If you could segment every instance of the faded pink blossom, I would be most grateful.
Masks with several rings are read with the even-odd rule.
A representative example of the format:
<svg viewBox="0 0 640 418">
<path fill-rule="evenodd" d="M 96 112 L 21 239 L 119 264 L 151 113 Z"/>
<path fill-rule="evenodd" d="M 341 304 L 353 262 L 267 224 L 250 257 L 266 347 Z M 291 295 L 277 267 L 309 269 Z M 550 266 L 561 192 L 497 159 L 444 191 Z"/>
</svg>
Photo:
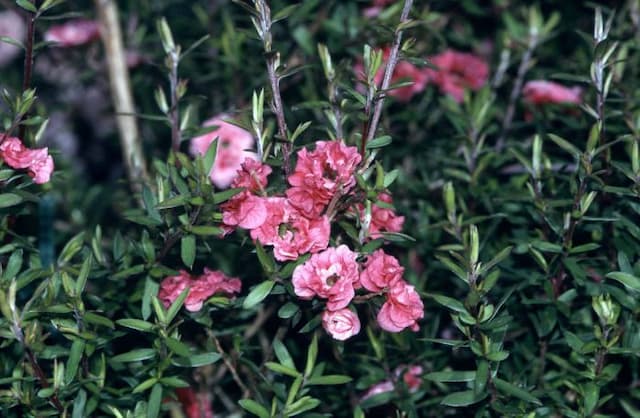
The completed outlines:
<svg viewBox="0 0 640 418">
<path fill-rule="evenodd" d="M 237 175 L 231 184 L 232 187 L 237 188 L 242 187 L 253 193 L 258 193 L 264 190 L 268 185 L 267 177 L 272 171 L 271 167 L 260 162 L 252 158 L 246 158 L 237 173 Z"/>
<path fill-rule="evenodd" d="M 409 392 L 413 393 L 420 389 L 422 382 L 421 376 L 423 372 L 423 368 L 418 365 L 412 365 L 408 367 L 398 366 L 394 371 L 394 380 L 385 380 L 370 387 L 360 398 L 361 402 L 373 396 L 395 390 L 395 386 L 394 382 L 399 378 L 401 373 L 404 371 L 402 378 Z"/>
<path fill-rule="evenodd" d="M 386 6 L 395 2 L 395 0 L 372 0 L 372 6 L 364 9 L 363 13 L 364 17 L 373 18 L 379 15 L 384 8 Z"/>
<path fill-rule="evenodd" d="M 328 310 L 335 311 L 346 307 L 355 296 L 354 285 L 358 280 L 358 264 L 356 260 L 357 254 L 353 252 L 344 244 L 336 248 L 332 247 L 314 255 L 302 265 L 297 266 L 293 273 L 292 279 L 295 294 L 303 299 L 311 299 L 315 296 L 328 300 L 326 306 Z"/>
<path fill-rule="evenodd" d="M 427 76 L 425 72 L 409 62 L 403 60 L 399 60 L 396 65 L 391 80 L 391 85 L 404 81 L 412 81 L 412 85 L 395 88 L 388 91 L 388 95 L 394 97 L 402 102 L 408 102 L 414 95 L 424 91 L 428 80 Z M 374 78 L 375 85 L 380 87 L 383 81 L 386 64 L 390 54 L 390 48 L 385 47 L 383 51 L 383 63 L 378 70 Z M 354 67 L 354 71 L 360 81 L 366 81 L 366 76 L 364 73 L 364 64 L 360 59 Z"/>
<path fill-rule="evenodd" d="M 189 387 L 187 388 L 177 388 L 175 392 L 187 418 L 214 418 L 213 410 L 211 406 L 212 400 L 208 392 L 196 392 L 193 388 Z"/>
<path fill-rule="evenodd" d="M 400 232 L 403 228 L 405 217 L 396 215 L 393 209 L 374 204 L 371 205 L 371 219 L 369 227 L 369 236 L 374 239 L 383 237 L 382 232 Z M 378 200 L 391 205 L 393 202 L 391 196 L 387 193 L 380 193 L 378 196 Z M 364 219 L 365 211 L 364 205 L 358 203 L 357 208 L 361 219 Z"/>
<path fill-rule="evenodd" d="M 216 158 L 210 173 L 210 177 L 213 184 L 220 188 L 227 188 L 235 178 L 239 169 L 247 157 L 258 161 L 257 154 L 248 150 L 253 148 L 254 144 L 254 139 L 250 132 L 223 120 L 228 116 L 223 114 L 212 118 L 204 122 L 204 127 L 217 126 L 217 129 L 204 135 L 192 138 L 190 145 L 190 151 L 192 155 L 204 155 L 207 151 L 214 140 L 219 137 L 217 148 Z"/>
<path fill-rule="evenodd" d="M 257 228 L 264 223 L 267 217 L 267 212 L 265 202 L 265 198 L 253 195 L 249 191 L 245 190 L 234 196 L 228 201 L 221 205 L 223 218 L 223 223 L 228 226 L 238 226 L 245 229 L 252 229 Z"/>
<path fill-rule="evenodd" d="M 522 92 L 524 101 L 534 105 L 541 105 L 549 103 L 563 103 L 580 104 L 582 101 L 581 95 L 583 90 L 578 86 L 569 88 L 554 82 L 543 80 L 533 80 L 527 82 L 523 88 Z"/>
<path fill-rule="evenodd" d="M 437 70 L 429 68 L 424 71 L 429 81 L 439 86 L 440 91 L 448 95 L 459 103 L 463 101 L 465 90 L 477 90 L 487 83 L 489 72 L 489 65 L 480 57 L 473 54 L 460 52 L 449 49 L 428 59 L 430 62 L 437 67 Z"/>
<path fill-rule="evenodd" d="M 322 323 L 323 327 L 334 339 L 343 341 L 359 333 L 361 326 L 359 319 L 356 313 L 347 308 L 345 308 L 335 311 L 324 310 L 322 317 Z"/>
<path fill-rule="evenodd" d="M 21 43 L 23 43 L 26 37 L 27 30 L 26 29 L 25 19 L 17 13 L 13 11 L 2 11 L 0 14 L 0 36 L 8 37 Z M 3 41 L 0 41 L 0 67 L 3 67 L 9 63 L 15 58 L 21 54 L 22 49 L 19 47 Z"/>
<path fill-rule="evenodd" d="M 298 152 L 298 158 L 294 172 L 288 177 L 288 181 L 291 186 L 286 192 L 289 202 L 309 218 L 314 218 L 322 213 L 332 198 L 338 193 L 346 193 L 355 183 L 354 173 L 356 166 L 361 162 L 361 157 L 356 147 L 347 146 L 340 140 L 334 141 L 317 141 L 315 150 L 311 152 L 304 148 Z"/>
<path fill-rule="evenodd" d="M 383 305 L 377 316 L 377 321 L 381 328 L 390 332 L 399 332 L 408 327 L 415 331 L 420 329 L 416 321 L 424 317 L 424 305 L 414 287 L 401 280 L 399 280 L 392 286 L 387 294 L 387 300 Z"/>
<path fill-rule="evenodd" d="M 63 24 L 50 27 L 45 34 L 45 40 L 49 42 L 54 42 L 57 46 L 66 47 L 73 47 L 83 45 L 92 42 L 100 37 L 100 31 L 98 22 L 86 19 L 74 19 Z"/>
<path fill-rule="evenodd" d="M 34 149 L 26 148 L 18 138 L 14 137 L 6 137 L 0 146 L 0 156 L 6 164 L 15 169 L 27 169 L 28 173 L 33 179 L 34 183 L 41 184 L 48 182 L 54 169 L 54 163 L 52 158 L 48 153 L 48 148 Z M 0 134 L 0 139 L 4 137 L 4 134 Z"/>
<path fill-rule="evenodd" d="M 395 257 L 386 254 L 382 249 L 378 249 L 369 256 L 366 261 L 364 270 L 360 273 L 360 284 L 369 291 L 374 292 L 379 292 L 394 286 L 397 281 L 402 280 L 404 269 Z"/>
<path fill-rule="evenodd" d="M 205 273 L 199 277 L 194 277 L 184 270 L 180 270 L 179 275 L 166 277 L 160 284 L 160 288 L 158 293 L 158 297 L 166 307 L 170 306 L 186 288 L 190 289 L 184 303 L 186 309 L 193 312 L 199 311 L 203 307 L 204 301 L 216 293 L 220 292 L 232 295 L 239 292 L 241 288 L 241 281 L 237 278 L 230 278 L 223 273 L 218 271 L 212 271 L 205 268 Z"/>
<path fill-rule="evenodd" d="M 264 223 L 250 232 L 252 239 L 264 245 L 272 245 L 274 249 L 274 256 L 278 261 L 294 260 L 304 253 L 316 253 L 327 248 L 330 234 L 330 224 L 327 216 L 321 216 L 313 219 L 309 219 L 302 215 L 295 207 L 291 206 L 286 198 L 280 197 L 265 198 L 267 216 Z"/>
</svg>

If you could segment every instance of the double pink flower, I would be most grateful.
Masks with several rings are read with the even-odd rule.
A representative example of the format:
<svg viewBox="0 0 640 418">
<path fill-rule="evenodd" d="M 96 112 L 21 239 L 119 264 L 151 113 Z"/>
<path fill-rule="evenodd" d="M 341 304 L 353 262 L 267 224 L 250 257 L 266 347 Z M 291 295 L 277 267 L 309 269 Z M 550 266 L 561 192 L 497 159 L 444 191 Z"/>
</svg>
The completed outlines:
<svg viewBox="0 0 640 418">
<path fill-rule="evenodd" d="M 204 303 L 208 298 L 217 293 L 223 293 L 229 295 L 233 295 L 240 292 L 241 288 L 241 281 L 237 278 L 232 278 L 219 271 L 215 271 L 205 268 L 203 274 L 198 277 L 194 277 L 185 270 L 181 270 L 179 275 L 167 277 L 161 282 L 158 297 L 163 304 L 167 307 L 171 305 L 185 289 L 189 288 L 189 292 L 185 300 L 184 304 L 187 310 L 194 312 L 198 311 L 202 308 Z"/>
<path fill-rule="evenodd" d="M 52 158 L 48 153 L 48 148 L 32 149 L 26 148 L 18 138 L 14 137 L 7 137 L 3 134 L 0 134 L 0 140 L 4 139 L 0 145 L 0 157 L 9 166 L 16 169 L 27 169 L 28 175 L 33 178 L 34 183 L 41 184 L 49 182 L 54 168 L 54 163 Z"/>
</svg>

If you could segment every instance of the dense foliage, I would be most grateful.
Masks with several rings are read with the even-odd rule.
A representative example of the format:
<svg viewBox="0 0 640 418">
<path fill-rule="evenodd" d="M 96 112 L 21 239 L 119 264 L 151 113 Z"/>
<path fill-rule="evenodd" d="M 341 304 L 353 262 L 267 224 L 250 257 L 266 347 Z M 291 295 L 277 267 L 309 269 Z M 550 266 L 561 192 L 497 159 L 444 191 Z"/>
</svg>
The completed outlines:
<svg viewBox="0 0 640 418">
<path fill-rule="evenodd" d="M 0 124 L 0 415 L 10 417 L 43 416 L 188 417 L 233 416 L 439 417 L 443 416 L 640 417 L 640 225 L 640 2 L 477 1 L 235 0 L 140 0 L 136 1 L 0 0 Z"/>
</svg>

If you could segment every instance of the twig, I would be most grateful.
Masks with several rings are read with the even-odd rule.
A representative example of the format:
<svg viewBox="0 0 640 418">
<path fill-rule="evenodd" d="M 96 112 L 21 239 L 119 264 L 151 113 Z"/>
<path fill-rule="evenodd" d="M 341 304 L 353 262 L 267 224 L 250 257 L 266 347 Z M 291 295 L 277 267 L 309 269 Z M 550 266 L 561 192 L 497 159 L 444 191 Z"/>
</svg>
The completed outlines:
<svg viewBox="0 0 640 418">
<path fill-rule="evenodd" d="M 234 380 L 238 386 L 242 389 L 243 393 L 243 398 L 249 395 L 250 391 L 246 385 L 244 384 L 237 371 L 234 365 L 230 361 L 228 356 L 224 350 L 218 338 L 210 331 L 212 330 L 207 330 L 207 333 L 214 342 L 216 348 L 221 355 L 224 363 L 231 373 Z"/>
<path fill-rule="evenodd" d="M 254 4 L 257 12 L 258 19 L 253 21 L 259 36 L 263 43 L 266 59 L 267 69 L 272 97 L 271 108 L 276 117 L 278 128 L 278 134 L 283 142 L 282 147 L 284 162 L 284 167 L 285 175 L 289 176 L 290 164 L 290 156 L 292 148 L 288 135 L 288 128 L 286 122 L 280 88 L 280 78 L 278 74 L 278 68 L 280 64 L 280 57 L 279 52 L 273 50 L 271 27 L 271 10 L 265 0 L 254 0 Z"/>
<path fill-rule="evenodd" d="M 42 388 L 45 389 L 51 387 L 42 369 L 39 365 L 35 356 L 31 348 L 25 345 L 25 350 L 30 364 Z M 61 413 L 65 410 L 63 406 L 55 393 L 51 393 L 50 400 L 57 410 L 57 411 Z"/>
<path fill-rule="evenodd" d="M 31 85 L 32 73 L 34 61 L 33 55 L 35 32 L 35 22 L 38 16 L 38 13 L 30 13 L 28 17 L 27 36 L 25 48 L 24 70 L 23 77 L 22 92 L 27 91 Z M 19 132 L 18 136 L 23 142 L 26 130 L 26 125 L 22 124 L 19 128 Z M 37 1 L 35 5 L 37 6 Z M 27 115 L 25 114 L 23 118 Z"/>
<path fill-rule="evenodd" d="M 495 145 L 496 152 L 500 153 L 505 145 L 506 137 L 511 127 L 515 113 L 515 108 L 517 100 L 520 96 L 525 76 L 529 68 L 533 53 L 539 42 L 539 36 L 535 33 L 530 33 L 526 51 L 523 56 L 519 66 L 515 82 L 512 90 L 510 94 L 507 110 L 503 121 L 501 133 Z"/>
<path fill-rule="evenodd" d="M 177 52 L 172 50 L 169 54 L 169 58 L 171 62 L 171 67 L 169 76 L 170 84 L 170 94 L 171 106 L 169 116 L 170 118 L 171 128 L 172 150 L 178 153 L 181 139 L 179 117 L 179 108 L 178 85 L 179 82 L 178 77 L 178 65 L 179 61 Z"/>
<path fill-rule="evenodd" d="M 399 51 L 401 45 L 403 32 L 403 25 L 408 21 L 408 17 L 412 7 L 413 0 L 405 0 L 400 19 L 400 24 L 396 29 L 395 38 L 390 51 L 389 57 L 387 61 L 383 81 L 380 88 L 381 92 L 376 101 L 374 106 L 373 115 L 367 127 L 367 131 L 362 140 L 361 152 L 364 156 L 365 145 L 374 138 L 381 115 L 386 95 L 386 91 L 389 87 L 391 82 L 392 76 L 398 61 Z"/>
<path fill-rule="evenodd" d="M 147 183 L 148 177 L 145 159 L 141 147 L 132 94 L 129 75 L 119 21 L 117 5 L 113 0 L 94 0 L 101 25 L 102 36 L 108 68 L 112 98 L 116 114 L 116 119 L 122 148 L 123 156 L 129 179 L 134 190 L 139 190 L 140 180 Z"/>
</svg>

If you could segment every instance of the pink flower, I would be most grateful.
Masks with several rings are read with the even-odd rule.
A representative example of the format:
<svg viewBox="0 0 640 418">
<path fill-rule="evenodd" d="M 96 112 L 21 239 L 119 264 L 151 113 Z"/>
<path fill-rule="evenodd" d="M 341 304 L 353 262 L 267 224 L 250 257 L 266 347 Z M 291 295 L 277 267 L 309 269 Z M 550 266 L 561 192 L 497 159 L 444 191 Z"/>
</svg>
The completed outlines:
<svg viewBox="0 0 640 418">
<path fill-rule="evenodd" d="M 359 333 L 361 326 L 359 319 L 356 313 L 346 308 L 335 311 L 324 310 L 322 317 L 322 323 L 323 327 L 334 339 L 343 341 Z"/>
<path fill-rule="evenodd" d="M 19 42 L 24 42 L 27 33 L 25 19 L 17 13 L 13 11 L 2 11 L 0 14 L 0 36 L 3 36 L 11 38 Z M 22 49 L 9 43 L 0 41 L 0 67 L 3 67 L 9 63 L 21 53 Z"/>
<path fill-rule="evenodd" d="M 14 137 L 6 137 L 0 145 L 0 156 L 6 164 L 15 169 L 28 169 L 28 175 L 33 178 L 34 183 L 39 184 L 47 183 L 49 181 L 54 168 L 54 163 L 52 158 L 48 153 L 48 148 L 34 149 L 26 148 L 18 138 Z M 0 134 L 0 139 L 4 137 L 4 134 Z"/>
<path fill-rule="evenodd" d="M 217 152 L 214 164 L 210 173 L 210 177 L 214 185 L 220 188 L 228 188 L 237 175 L 237 172 L 247 157 L 255 160 L 259 159 L 256 154 L 247 150 L 253 148 L 254 142 L 253 136 L 247 131 L 230 123 L 224 121 L 227 115 L 219 115 L 204 122 L 204 127 L 217 126 L 217 129 L 204 135 L 193 138 L 190 144 L 190 150 L 192 155 L 204 155 L 213 141 L 218 138 Z"/>
<path fill-rule="evenodd" d="M 372 6 L 364 9 L 363 14 L 365 17 L 372 18 L 378 16 L 385 6 L 394 2 L 396 0 L 372 0 Z"/>
<path fill-rule="evenodd" d="M 86 19 L 73 19 L 63 24 L 50 27 L 45 34 L 45 40 L 49 42 L 53 42 L 62 47 L 71 47 L 83 45 L 98 39 L 100 35 L 99 26 L 98 22 Z"/>
<path fill-rule="evenodd" d="M 421 376 L 423 372 L 423 368 L 418 365 L 412 365 L 407 368 L 403 366 L 399 366 L 394 370 L 395 380 L 385 380 L 374 385 L 369 388 L 366 393 L 361 396 L 361 402 L 373 396 L 395 390 L 395 386 L 394 382 L 399 378 L 401 373 L 405 371 L 402 377 L 405 384 L 410 393 L 414 393 L 420 388 L 422 381 Z"/>
<path fill-rule="evenodd" d="M 377 321 L 381 328 L 390 332 L 399 332 L 408 327 L 415 331 L 419 329 L 417 320 L 423 318 L 424 314 L 424 308 L 423 303 L 414 287 L 399 279 L 391 288 L 387 295 L 387 300 L 383 305 L 377 316 Z"/>
<path fill-rule="evenodd" d="M 385 254 L 383 250 L 379 249 L 372 253 L 367 259 L 364 270 L 360 273 L 360 284 L 369 291 L 374 292 L 379 292 L 394 286 L 396 282 L 402 279 L 404 269 L 395 257 Z"/>
<path fill-rule="evenodd" d="M 237 172 L 236 178 L 232 181 L 231 186 L 235 188 L 243 187 L 249 191 L 256 194 L 264 190 L 268 185 L 267 177 L 272 171 L 271 167 L 251 158 L 246 158 Z"/>
<path fill-rule="evenodd" d="M 449 49 L 428 59 L 438 68 L 438 70 L 426 69 L 425 73 L 429 81 L 438 85 L 440 90 L 451 97 L 456 101 L 460 103 L 464 98 L 465 89 L 478 90 L 487 82 L 489 71 L 488 64 L 481 58 L 473 54 L 454 51 Z"/>
<path fill-rule="evenodd" d="M 221 292 L 231 295 L 240 291 L 241 287 L 241 281 L 237 278 L 230 278 L 223 273 L 218 271 L 212 271 L 205 268 L 205 272 L 202 276 L 195 278 L 184 270 L 180 270 L 180 274 L 176 276 L 171 276 L 164 279 L 160 284 L 160 289 L 158 293 L 158 297 L 166 307 L 170 306 L 187 287 L 189 291 L 184 303 L 187 310 L 194 312 L 198 311 L 203 307 L 204 301 L 216 293 Z"/>
<path fill-rule="evenodd" d="M 402 102 L 408 102 L 415 94 L 420 93 L 425 89 L 428 79 L 425 72 L 409 62 L 401 60 L 397 62 L 391 81 L 391 85 L 404 81 L 412 81 L 412 85 L 396 88 L 389 91 L 388 95 L 394 97 Z M 383 52 L 383 63 L 374 77 L 375 84 L 380 87 L 383 80 L 387 61 L 390 54 L 390 50 L 387 46 Z M 364 66 L 362 61 L 358 61 L 354 67 L 354 71 L 360 81 L 366 81 L 366 76 L 364 73 Z"/>
<path fill-rule="evenodd" d="M 371 208 L 371 219 L 369 227 L 369 236 L 374 239 L 383 237 L 382 232 L 401 232 L 404 222 L 405 217 L 396 215 L 393 209 L 373 204 Z M 392 204 L 392 197 L 387 193 L 380 193 L 378 196 L 378 200 L 385 203 Z M 358 204 L 357 208 L 361 219 L 363 219 L 365 212 L 364 205 Z"/>
<path fill-rule="evenodd" d="M 205 392 L 196 392 L 193 388 L 190 387 L 186 388 L 177 388 L 175 391 L 179 401 L 182 405 L 186 418 L 213 418 L 214 416 L 211 406 L 211 399 L 209 394 Z"/>
<path fill-rule="evenodd" d="M 259 240 L 263 245 L 272 245 L 274 249 L 274 256 L 278 261 L 294 260 L 306 252 L 316 253 L 327 248 L 329 242 L 330 224 L 326 216 L 309 219 L 305 217 L 283 197 L 273 197 L 265 199 L 266 210 L 267 214 L 265 222 L 250 232 L 253 241 Z"/>
<path fill-rule="evenodd" d="M 329 248 L 324 251 L 313 255 L 304 264 L 297 266 L 293 273 L 292 280 L 294 287 L 294 291 L 301 299 L 311 299 L 315 296 L 328 300 L 326 307 L 332 312 L 346 307 L 355 296 L 354 285 L 358 280 L 358 264 L 356 260 L 357 254 L 353 252 L 344 244 L 336 248 Z"/>
<path fill-rule="evenodd" d="M 234 196 L 228 201 L 221 205 L 223 212 L 223 222 L 228 226 L 238 226 L 245 229 L 253 229 L 258 227 L 264 223 L 267 217 L 267 212 L 264 198 L 256 196 L 245 190 Z"/>
<path fill-rule="evenodd" d="M 544 80 L 533 80 L 526 83 L 522 91 L 525 101 L 534 105 L 540 105 L 550 103 L 565 103 L 580 104 L 582 100 L 581 97 L 582 89 L 579 87 L 575 87 L 569 88 L 557 83 Z"/>
<path fill-rule="evenodd" d="M 337 193 L 346 193 L 355 183 L 354 170 L 362 159 L 356 147 L 346 146 L 341 140 L 336 141 L 317 141 L 315 150 L 311 152 L 304 148 L 298 152 L 298 158 L 294 172 L 288 177 L 288 181 L 291 186 L 286 192 L 289 202 L 306 216 L 310 218 L 316 217 L 322 213 L 329 202 Z"/>
</svg>

